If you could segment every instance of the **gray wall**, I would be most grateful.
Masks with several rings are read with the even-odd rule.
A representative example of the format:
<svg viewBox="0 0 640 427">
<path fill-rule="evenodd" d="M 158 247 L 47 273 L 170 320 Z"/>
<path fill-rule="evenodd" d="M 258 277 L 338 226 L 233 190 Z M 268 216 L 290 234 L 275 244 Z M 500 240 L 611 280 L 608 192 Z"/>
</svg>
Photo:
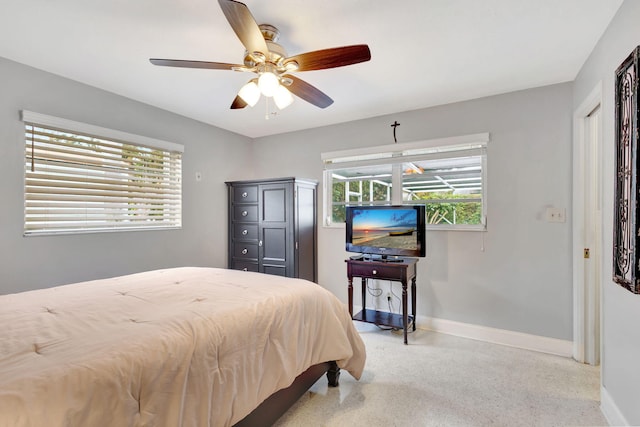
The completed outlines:
<svg viewBox="0 0 640 427">
<path fill-rule="evenodd" d="M 614 102 L 615 70 L 640 42 L 640 3 L 636 0 L 626 0 L 580 72 L 574 83 L 574 108 L 578 108 L 597 84 L 602 81 L 603 100 L 602 107 L 603 131 L 602 184 L 603 200 L 603 256 L 601 269 L 602 297 L 603 301 L 602 312 L 603 329 L 602 384 L 624 418 L 630 425 L 640 425 L 640 406 L 637 401 L 640 394 L 640 371 L 638 363 L 640 359 L 640 295 L 634 295 L 612 282 L 613 207 L 614 193 L 615 159 Z"/>
<path fill-rule="evenodd" d="M 0 294 L 8 293 L 158 268 L 187 265 L 226 266 L 226 190 L 223 180 L 241 178 L 227 158 L 248 158 L 251 143 L 249 139 L 91 87 L 0 58 L 0 201 Z M 186 145 L 183 160 L 183 228 L 179 230 L 104 233 L 64 236 L 23 237 L 24 126 L 18 116 L 22 109 L 165 140 Z M 203 181 L 195 182 L 196 171 L 202 172 Z"/>
<path fill-rule="evenodd" d="M 254 157 L 261 160 L 255 171 L 256 177 L 291 175 L 316 179 L 322 184 L 321 152 L 394 143 L 390 124 L 397 120 L 401 125 L 397 128 L 398 143 L 484 132 L 490 132 L 491 140 L 488 145 L 488 229 L 487 233 L 455 231 L 428 231 L 427 236 L 427 257 L 418 263 L 418 315 L 426 316 L 568 340 L 572 340 L 571 223 L 549 223 L 544 220 L 544 210 L 549 206 L 567 209 L 567 218 L 571 217 L 571 144 L 572 90 L 570 82 L 493 97 L 282 135 L 260 138 L 254 143 Z M 346 275 L 343 228 L 319 227 L 319 283 L 346 301 Z"/>
<path fill-rule="evenodd" d="M 546 206 L 570 209 L 571 84 L 562 84 L 438 107 L 249 141 L 240 136 L 6 60 L 0 60 L 0 70 L 9 82 L 0 99 L 0 194 L 3 199 L 0 259 L 2 274 L 0 292 L 5 293 L 156 268 L 180 265 L 226 266 L 226 201 L 224 180 L 292 176 L 322 179 L 320 152 L 392 143 L 392 121 L 399 120 L 398 141 L 405 142 L 482 132 L 492 133 L 488 149 L 488 232 L 429 231 L 427 242 L 428 257 L 419 262 L 418 315 L 571 340 L 572 303 L 570 245 L 570 223 L 545 223 L 543 216 Z M 184 167 L 184 229 L 172 231 L 29 237 L 22 237 L 23 173 L 23 126 L 18 117 L 21 108 L 185 144 Z M 344 229 L 319 227 L 319 283 L 346 301 Z M 253 170 L 232 168 L 237 158 L 256 158 Z M 203 182 L 195 182 L 195 171 L 203 172 Z"/>
</svg>

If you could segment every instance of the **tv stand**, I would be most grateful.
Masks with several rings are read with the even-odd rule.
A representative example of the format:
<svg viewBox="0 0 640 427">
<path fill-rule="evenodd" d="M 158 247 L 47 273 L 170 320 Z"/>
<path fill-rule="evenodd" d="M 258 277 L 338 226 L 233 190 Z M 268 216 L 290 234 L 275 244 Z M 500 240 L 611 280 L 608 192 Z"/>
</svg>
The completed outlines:
<svg viewBox="0 0 640 427">
<path fill-rule="evenodd" d="M 413 324 L 412 329 L 416 330 L 415 320 L 416 316 L 416 264 L 419 260 L 415 258 L 402 258 L 395 262 L 386 262 L 382 260 L 347 259 L 348 293 L 348 308 L 352 319 L 383 326 L 403 329 L 404 335 L 404 344 L 408 344 L 407 336 L 410 320 Z M 374 310 L 366 308 L 366 279 L 375 279 L 396 281 L 402 283 L 402 315 Z M 353 277 L 361 277 L 362 309 L 358 314 L 353 314 Z M 408 304 L 407 285 L 411 280 L 411 298 L 412 314 L 408 315 Z"/>
</svg>

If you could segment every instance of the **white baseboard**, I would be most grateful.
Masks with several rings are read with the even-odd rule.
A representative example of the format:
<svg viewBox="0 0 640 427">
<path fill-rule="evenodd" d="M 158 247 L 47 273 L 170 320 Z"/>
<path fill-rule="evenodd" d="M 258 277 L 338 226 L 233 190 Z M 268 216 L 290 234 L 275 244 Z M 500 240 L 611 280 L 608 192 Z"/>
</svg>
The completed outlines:
<svg viewBox="0 0 640 427">
<path fill-rule="evenodd" d="M 519 348 L 573 358 L 573 341 L 551 338 L 512 331 L 465 323 L 442 319 L 427 317 L 418 315 L 416 325 L 418 329 L 428 330 L 471 339 Z M 356 313 L 361 310 L 361 306 L 353 305 L 353 312 Z"/>
<path fill-rule="evenodd" d="M 611 397 L 605 387 L 601 387 L 601 410 L 605 418 L 610 426 L 628 426 L 629 424 Z"/>
<path fill-rule="evenodd" d="M 416 328 L 424 329 L 487 342 L 525 349 L 568 357 L 572 357 L 573 345 L 572 341 L 558 339 L 534 335 L 518 332 L 464 323 L 442 319 L 421 316 L 417 316 Z"/>
</svg>

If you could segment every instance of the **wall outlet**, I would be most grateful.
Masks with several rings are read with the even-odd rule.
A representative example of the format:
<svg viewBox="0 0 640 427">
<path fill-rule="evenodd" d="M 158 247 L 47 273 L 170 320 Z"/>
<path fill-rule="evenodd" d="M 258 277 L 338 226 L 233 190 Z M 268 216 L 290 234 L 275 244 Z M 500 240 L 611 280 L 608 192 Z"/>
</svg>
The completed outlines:
<svg viewBox="0 0 640 427">
<path fill-rule="evenodd" d="M 545 218 L 547 222 L 557 222 L 562 223 L 566 222 L 566 211 L 564 208 L 546 207 Z"/>
</svg>

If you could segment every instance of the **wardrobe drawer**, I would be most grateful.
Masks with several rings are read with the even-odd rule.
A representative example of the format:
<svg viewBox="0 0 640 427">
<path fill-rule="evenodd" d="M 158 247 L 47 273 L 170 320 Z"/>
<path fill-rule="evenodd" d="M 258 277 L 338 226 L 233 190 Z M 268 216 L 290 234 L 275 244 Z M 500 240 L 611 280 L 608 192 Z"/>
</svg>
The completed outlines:
<svg viewBox="0 0 640 427">
<path fill-rule="evenodd" d="M 258 189 L 257 185 L 248 185 L 244 186 L 234 186 L 233 191 L 233 203 L 253 203 L 257 202 L 258 198 Z"/>
<path fill-rule="evenodd" d="M 239 242 L 234 244 L 233 253 L 234 258 L 241 259 L 258 259 L 258 245 L 254 243 L 247 243 Z"/>
<path fill-rule="evenodd" d="M 233 216 L 233 220 L 236 221 L 256 222 L 258 218 L 258 209 L 257 205 L 247 205 L 249 206 L 241 205 L 236 205 L 233 210 L 234 214 Z"/>
<path fill-rule="evenodd" d="M 254 241 L 258 239 L 258 226 L 255 224 L 249 224 L 242 222 L 235 222 L 233 225 L 233 237 L 235 241 L 242 240 L 254 240 Z"/>
<path fill-rule="evenodd" d="M 249 271 L 253 272 L 257 272 L 259 271 L 259 267 L 257 262 L 237 261 L 233 261 L 232 265 L 232 269 L 237 270 Z"/>
</svg>

